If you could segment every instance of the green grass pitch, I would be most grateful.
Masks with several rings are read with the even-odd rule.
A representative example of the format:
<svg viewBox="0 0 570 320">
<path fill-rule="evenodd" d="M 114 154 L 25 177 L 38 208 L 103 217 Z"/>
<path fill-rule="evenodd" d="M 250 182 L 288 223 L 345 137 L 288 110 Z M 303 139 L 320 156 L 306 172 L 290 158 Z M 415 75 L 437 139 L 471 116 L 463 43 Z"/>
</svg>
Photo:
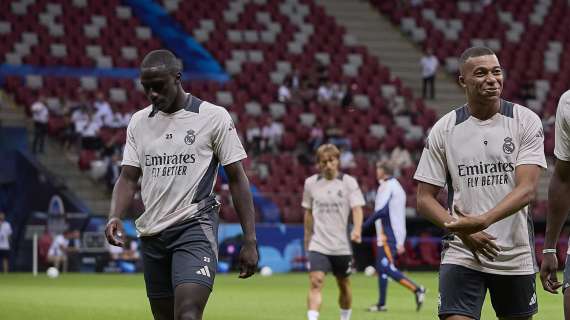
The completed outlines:
<svg viewBox="0 0 570 320">
<path fill-rule="evenodd" d="M 145 293 L 142 275 L 67 274 L 55 279 L 49 279 L 43 273 L 35 278 L 28 274 L 0 274 L 0 319 L 5 320 L 40 319 L 47 320 L 86 319 L 152 319 Z M 283 320 L 306 319 L 306 297 L 308 285 L 308 277 L 304 272 L 295 274 L 280 274 L 269 277 L 256 276 L 246 280 L 238 279 L 236 274 L 217 275 L 215 289 L 206 308 L 204 320 L 229 320 Z M 377 300 L 376 277 L 367 277 L 362 274 L 352 275 L 353 299 L 353 320 L 388 319 L 392 320 L 409 319 L 417 320 L 428 319 L 436 319 L 437 301 L 437 273 L 433 272 L 408 273 L 416 281 L 425 285 L 428 290 L 424 307 L 420 312 L 416 312 L 413 295 L 396 283 L 391 282 L 388 289 L 388 313 L 369 313 L 364 310 Z M 539 303 L 539 313 L 533 319 L 562 319 L 562 296 L 546 294 L 541 288 L 537 290 Z M 326 280 L 320 319 L 339 319 L 336 284 L 332 276 L 327 276 Z M 496 319 L 488 298 L 483 310 L 482 319 Z"/>
</svg>

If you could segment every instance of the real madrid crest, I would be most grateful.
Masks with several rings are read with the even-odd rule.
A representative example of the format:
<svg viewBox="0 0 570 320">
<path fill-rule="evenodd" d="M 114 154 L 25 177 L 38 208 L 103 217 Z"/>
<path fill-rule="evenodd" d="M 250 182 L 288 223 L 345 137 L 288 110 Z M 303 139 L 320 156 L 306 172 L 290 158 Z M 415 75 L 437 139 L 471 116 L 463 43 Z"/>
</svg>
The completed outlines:
<svg viewBox="0 0 570 320">
<path fill-rule="evenodd" d="M 192 145 L 194 143 L 196 138 L 195 131 L 191 129 L 187 131 L 187 135 L 185 136 L 184 141 L 187 145 Z"/>
<path fill-rule="evenodd" d="M 508 137 L 507 137 L 504 139 L 503 150 L 506 154 L 511 154 L 514 152 L 515 148 L 515 146 L 513 142 L 512 143 L 512 138 Z"/>
</svg>

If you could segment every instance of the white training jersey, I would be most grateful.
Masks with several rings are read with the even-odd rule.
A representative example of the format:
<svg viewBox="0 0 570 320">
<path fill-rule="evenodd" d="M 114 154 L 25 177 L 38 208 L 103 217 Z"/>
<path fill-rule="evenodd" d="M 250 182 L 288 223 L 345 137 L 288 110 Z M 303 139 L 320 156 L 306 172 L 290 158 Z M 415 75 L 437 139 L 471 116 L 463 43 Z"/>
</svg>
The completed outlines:
<svg viewBox="0 0 570 320">
<path fill-rule="evenodd" d="M 0 223 L 0 250 L 9 250 L 10 248 L 10 242 L 9 242 L 12 231 L 10 224 L 6 221 Z"/>
<path fill-rule="evenodd" d="M 529 109 L 522 106 L 501 100 L 500 111 L 488 120 L 480 120 L 471 116 L 466 105 L 447 114 L 434 125 L 428 137 L 414 178 L 419 181 L 442 187 L 448 185 L 448 209 L 456 205 L 464 213 L 480 215 L 493 208 L 515 188 L 515 168 L 520 165 L 537 165 L 546 169 L 543 141 L 544 137 L 542 125 L 538 116 Z M 485 232 L 497 238 L 496 242 L 501 250 L 495 260 L 491 261 L 480 255 L 481 264 L 477 263 L 469 249 L 456 236 L 448 243 L 449 247 L 442 254 L 442 264 L 456 264 L 487 273 L 500 274 L 534 274 L 537 270 L 534 254 L 534 242 L 533 225 L 528 205 L 518 212 L 488 227 Z"/>
<path fill-rule="evenodd" d="M 377 245 L 382 246 L 384 241 L 397 246 L 403 246 L 406 238 L 406 194 L 402 186 L 396 178 L 393 177 L 381 182 L 376 195 L 374 213 L 378 213 L 379 219 L 374 220 L 377 234 Z"/>
<path fill-rule="evenodd" d="M 554 154 L 556 158 L 562 161 L 570 161 L 570 90 L 564 93 L 561 97 L 558 104 L 556 116 L 555 127 L 555 143 Z M 570 246 L 567 251 L 567 254 L 570 254 Z"/>
<path fill-rule="evenodd" d="M 65 249 L 68 248 L 69 242 L 70 241 L 61 234 L 55 236 L 53 242 L 52 242 L 48 251 L 48 256 L 55 256 L 59 257 L 67 255 L 66 254 Z"/>
<path fill-rule="evenodd" d="M 317 252 L 327 255 L 348 255 L 352 254 L 351 246 L 348 234 L 348 220 L 352 208 L 364 206 L 365 201 L 361 191 L 355 178 L 346 174 L 340 173 L 335 179 L 329 180 L 320 175 L 313 175 L 305 180 L 302 203 L 302 207 L 312 211 L 313 221 L 313 234 L 308 249 Z"/>
<path fill-rule="evenodd" d="M 159 111 L 153 114 L 151 106 L 137 112 L 133 116 L 127 128 L 127 137 L 122 164 L 137 167 L 142 170 L 141 193 L 145 211 L 135 222 L 139 236 L 155 235 L 170 226 L 196 216 L 202 208 L 201 200 L 211 199 L 219 165 L 224 166 L 246 158 L 246 153 L 240 141 L 230 114 L 223 108 L 197 98 L 189 94 L 184 108 L 171 114 Z"/>
</svg>

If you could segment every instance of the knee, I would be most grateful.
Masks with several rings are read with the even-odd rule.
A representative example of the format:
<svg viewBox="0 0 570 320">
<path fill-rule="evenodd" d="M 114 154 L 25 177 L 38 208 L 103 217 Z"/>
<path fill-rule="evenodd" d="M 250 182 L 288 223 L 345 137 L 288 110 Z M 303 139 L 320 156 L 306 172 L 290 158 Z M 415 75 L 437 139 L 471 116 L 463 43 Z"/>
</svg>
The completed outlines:
<svg viewBox="0 0 570 320">
<path fill-rule="evenodd" d="M 324 281 L 324 277 L 320 277 L 316 276 L 310 278 L 310 286 L 312 290 L 320 290 L 323 286 Z"/>
<path fill-rule="evenodd" d="M 202 310 L 196 306 L 191 304 L 188 304 L 183 306 L 178 310 L 176 318 L 178 320 L 201 320 L 202 318 Z"/>
<path fill-rule="evenodd" d="M 387 273 L 390 269 L 390 267 L 391 263 L 387 257 L 384 257 L 377 261 L 377 272 L 380 273 Z"/>
</svg>

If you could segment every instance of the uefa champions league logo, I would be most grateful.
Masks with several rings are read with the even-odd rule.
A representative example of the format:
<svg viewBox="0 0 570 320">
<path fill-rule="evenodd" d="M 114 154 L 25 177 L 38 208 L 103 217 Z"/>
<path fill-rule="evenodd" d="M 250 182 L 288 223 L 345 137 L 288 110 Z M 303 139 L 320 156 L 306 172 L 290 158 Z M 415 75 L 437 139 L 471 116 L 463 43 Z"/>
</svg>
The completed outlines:
<svg viewBox="0 0 570 320">
<path fill-rule="evenodd" d="M 196 134 L 195 136 L 195 131 L 191 129 L 187 131 L 187 135 L 185 136 L 184 141 L 187 145 L 191 145 L 195 142 Z"/>
</svg>

